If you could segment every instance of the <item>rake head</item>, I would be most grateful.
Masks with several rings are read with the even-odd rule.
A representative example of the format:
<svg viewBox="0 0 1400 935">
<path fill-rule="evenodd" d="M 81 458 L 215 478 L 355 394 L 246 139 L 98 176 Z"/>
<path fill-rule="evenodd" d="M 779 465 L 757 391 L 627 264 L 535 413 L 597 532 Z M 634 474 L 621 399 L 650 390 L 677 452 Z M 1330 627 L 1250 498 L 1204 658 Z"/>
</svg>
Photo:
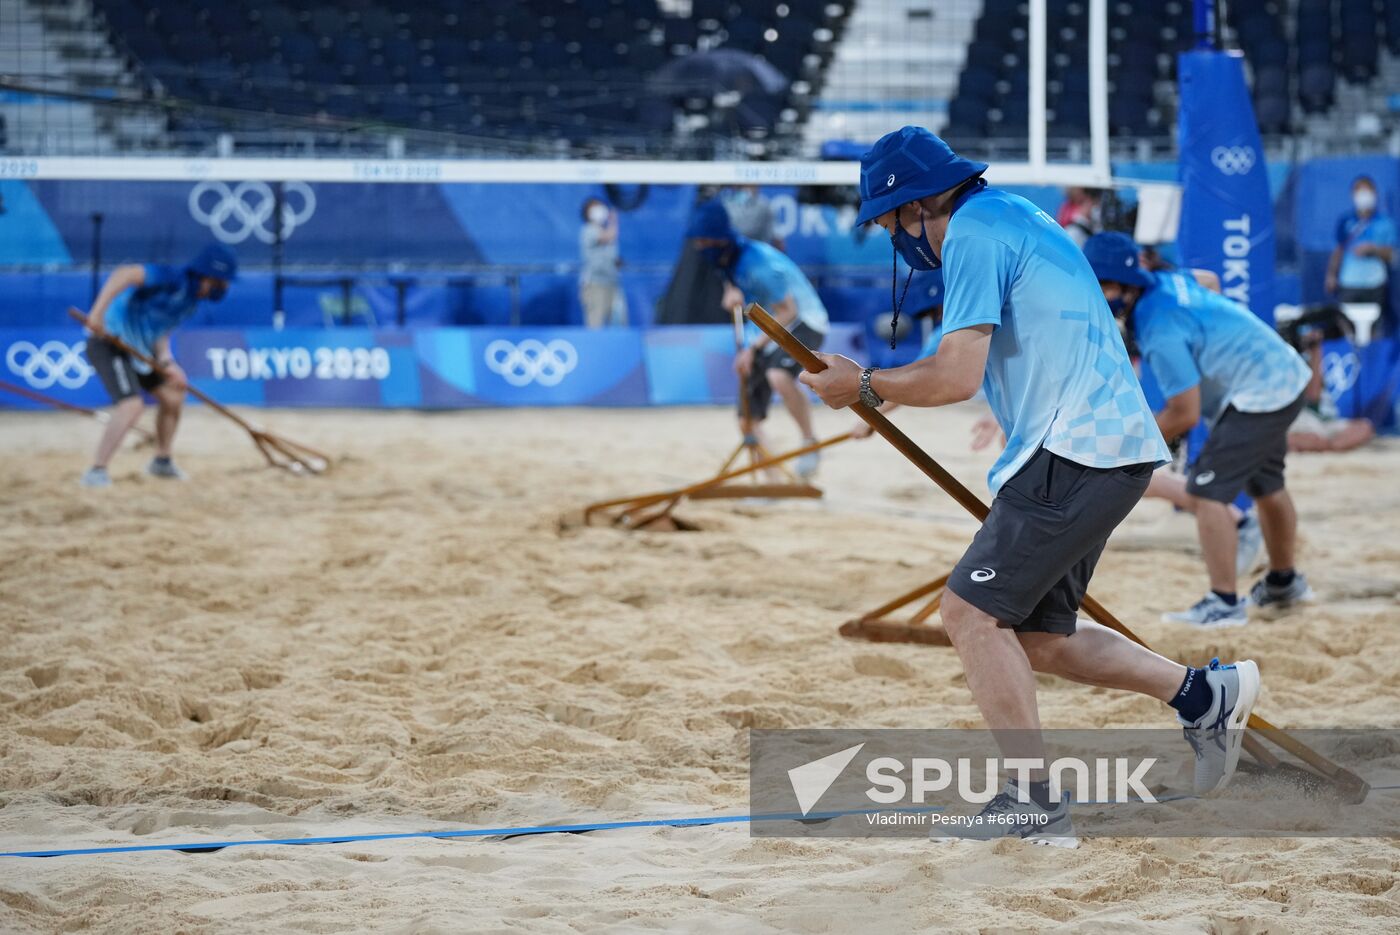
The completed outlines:
<svg viewBox="0 0 1400 935">
<path fill-rule="evenodd" d="M 297 475 L 319 475 L 327 472 L 331 465 L 331 460 L 327 455 L 301 444 L 261 430 L 252 430 L 250 433 L 256 445 L 270 466 L 276 467 Z"/>
</svg>

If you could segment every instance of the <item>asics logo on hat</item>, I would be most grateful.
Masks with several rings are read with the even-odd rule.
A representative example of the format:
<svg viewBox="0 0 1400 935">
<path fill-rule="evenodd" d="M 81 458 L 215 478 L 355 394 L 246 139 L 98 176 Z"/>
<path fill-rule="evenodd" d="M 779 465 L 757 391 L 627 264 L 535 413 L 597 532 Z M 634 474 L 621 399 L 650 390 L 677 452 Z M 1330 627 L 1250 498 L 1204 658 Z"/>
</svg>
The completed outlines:
<svg viewBox="0 0 1400 935">
<path fill-rule="evenodd" d="M 887 187 L 892 187 L 895 181 L 895 174 L 890 174 L 887 179 Z"/>
<path fill-rule="evenodd" d="M 969 576 L 973 582 L 981 583 L 989 581 L 996 577 L 996 572 L 989 568 L 980 568 L 972 571 Z"/>
</svg>

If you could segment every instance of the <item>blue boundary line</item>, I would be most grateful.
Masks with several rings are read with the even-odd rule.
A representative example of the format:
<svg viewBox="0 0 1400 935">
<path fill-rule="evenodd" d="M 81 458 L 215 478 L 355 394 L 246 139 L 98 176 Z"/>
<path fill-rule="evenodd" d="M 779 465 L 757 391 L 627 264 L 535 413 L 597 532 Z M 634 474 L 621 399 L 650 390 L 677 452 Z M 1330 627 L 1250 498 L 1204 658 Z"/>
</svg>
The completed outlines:
<svg viewBox="0 0 1400 935">
<path fill-rule="evenodd" d="M 274 839 L 252 839 L 163 844 L 0 852 L 0 858 L 36 858 L 178 851 L 197 853 L 215 851 L 237 846 L 262 846 L 315 845 L 419 839 L 464 839 L 490 837 L 505 837 L 631 829 L 636 828 L 695 827 L 775 821 L 818 822 L 851 815 L 895 811 L 903 813 L 935 813 L 944 809 L 932 808 L 858 809 L 808 814 L 728 815 L 564 825 L 524 826 L 497 828 L 370 834 Z M 1135 804 L 1165 804 L 1169 802 L 1200 798 L 1194 795 L 1181 795 L 1156 799 L 1156 803 L 1139 802 Z M 1400 789 L 1399 784 L 1371 786 L 1371 792 Z M 1086 801 L 1075 805 L 1090 806 L 1128 803 Z"/>
<path fill-rule="evenodd" d="M 0 858 L 11 857 L 37 858 L 71 856 L 96 856 L 112 854 L 169 851 L 205 852 L 240 846 L 271 845 L 311 845 L 415 839 L 442 839 L 519 836 L 564 833 L 584 833 L 594 831 L 665 827 L 691 827 L 776 821 L 816 822 L 851 815 L 892 811 L 911 812 L 939 812 L 942 808 L 908 809 L 877 809 L 873 808 L 808 814 L 734 815 L 577 824 L 351 835 L 276 839 L 253 839 L 167 844 L 117 846 L 90 848 L 0 852 Z"/>
</svg>

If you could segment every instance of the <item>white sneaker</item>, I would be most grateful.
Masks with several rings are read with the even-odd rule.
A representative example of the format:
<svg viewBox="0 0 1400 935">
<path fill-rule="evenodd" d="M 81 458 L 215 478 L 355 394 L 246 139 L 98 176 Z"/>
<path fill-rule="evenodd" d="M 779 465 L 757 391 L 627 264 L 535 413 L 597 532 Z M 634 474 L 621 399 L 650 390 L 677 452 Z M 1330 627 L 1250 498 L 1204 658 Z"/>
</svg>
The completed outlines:
<svg viewBox="0 0 1400 935">
<path fill-rule="evenodd" d="M 820 464 L 820 451 L 813 451 L 798 457 L 795 462 L 794 469 L 796 474 L 805 480 L 816 474 Z M 816 439 L 807 439 L 802 442 L 804 447 L 815 443 Z"/>
<path fill-rule="evenodd" d="M 1166 622 L 1181 623 L 1206 628 L 1214 628 L 1240 626 L 1248 623 L 1246 598 L 1237 598 L 1235 605 L 1228 604 L 1213 592 L 1212 591 L 1186 611 L 1163 613 L 1162 620 Z"/>
<path fill-rule="evenodd" d="M 112 482 L 106 469 L 102 467 L 90 467 L 79 479 L 80 486 L 87 488 L 105 488 L 110 487 Z"/>
<path fill-rule="evenodd" d="M 1247 576 L 1259 566 L 1264 554 L 1264 543 L 1261 527 L 1255 510 L 1251 509 L 1244 516 L 1238 528 L 1237 563 L 1237 575 L 1241 577 Z"/>
<path fill-rule="evenodd" d="M 1213 692 L 1213 701 L 1206 713 L 1194 722 L 1188 722 L 1178 716 L 1186 739 L 1196 753 L 1194 788 L 1199 795 L 1225 788 L 1237 767 L 1247 722 L 1260 690 L 1260 673 L 1254 661 L 1244 660 L 1223 667 L 1217 659 L 1213 659 L 1204 674 Z"/>
</svg>

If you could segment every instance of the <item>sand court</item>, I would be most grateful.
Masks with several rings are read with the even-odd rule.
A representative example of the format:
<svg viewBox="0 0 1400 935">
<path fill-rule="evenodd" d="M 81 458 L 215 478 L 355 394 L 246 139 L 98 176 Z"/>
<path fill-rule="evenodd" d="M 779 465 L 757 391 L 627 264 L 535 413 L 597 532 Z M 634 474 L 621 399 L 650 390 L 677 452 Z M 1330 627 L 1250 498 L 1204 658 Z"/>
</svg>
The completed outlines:
<svg viewBox="0 0 1400 935">
<path fill-rule="evenodd" d="M 701 528 L 690 534 L 559 527 L 559 517 L 591 501 L 713 474 L 733 438 L 731 413 L 709 409 L 417 413 L 270 412 L 262 421 L 341 458 L 330 475 L 301 479 L 266 469 L 225 423 L 196 408 L 180 436 L 190 484 L 163 484 L 140 474 L 141 453 L 119 455 L 110 491 L 80 491 L 75 484 L 93 428 L 63 413 L 0 415 L 0 849 L 125 845 L 744 814 L 749 727 L 979 727 L 952 650 L 842 641 L 839 623 L 948 570 L 976 524 L 878 438 L 828 451 L 819 479 L 825 501 L 685 503 L 678 511 Z M 418 840 L 7 861 L 0 877 L 0 928 L 21 932 L 92 926 L 105 930 L 560 931 L 611 926 L 624 930 L 830 931 L 886 924 L 955 931 L 1102 930 L 1155 932 L 1392 931 L 1400 924 L 1400 849 L 1391 840 L 1092 840 L 1077 851 L 901 841 L 752 840 L 740 824 L 461 841 Z M 1142 503 L 1109 545 L 1092 592 L 1159 651 L 1192 664 L 1243 655 L 1259 661 L 1265 681 L 1260 709 L 1283 727 L 1394 727 L 1400 657 L 1388 651 L 1399 626 L 1393 440 L 1354 454 L 1296 456 L 1288 472 L 1301 513 L 1302 560 L 1322 599 L 1312 607 L 1238 629 L 1206 633 L 1157 621 L 1202 583 L 1193 524 L 1161 503 Z M 1040 678 L 1042 719 L 1055 727 L 1171 725 L 1167 709 L 1153 700 Z M 966 450 L 975 405 L 898 416 L 895 421 L 981 497 L 991 456 Z M 849 429 L 852 416 L 820 411 L 822 437 Z"/>
</svg>

